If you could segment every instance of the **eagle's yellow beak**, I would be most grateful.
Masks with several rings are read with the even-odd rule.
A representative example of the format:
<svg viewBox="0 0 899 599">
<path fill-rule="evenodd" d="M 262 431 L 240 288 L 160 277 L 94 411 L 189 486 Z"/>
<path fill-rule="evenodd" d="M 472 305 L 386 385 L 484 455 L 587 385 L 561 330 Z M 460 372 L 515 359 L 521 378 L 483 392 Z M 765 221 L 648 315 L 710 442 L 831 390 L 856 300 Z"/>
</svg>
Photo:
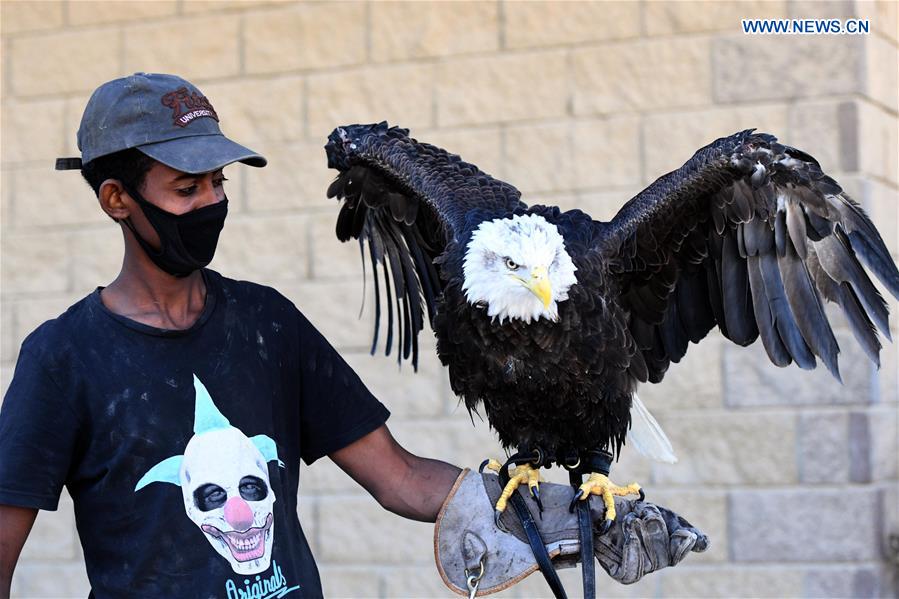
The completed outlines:
<svg viewBox="0 0 899 599">
<path fill-rule="evenodd" d="M 537 266 L 531 270 L 530 280 L 523 282 L 528 289 L 538 298 L 542 301 L 544 308 L 548 308 L 552 299 L 552 290 L 549 282 L 547 268 L 543 266 Z"/>
</svg>

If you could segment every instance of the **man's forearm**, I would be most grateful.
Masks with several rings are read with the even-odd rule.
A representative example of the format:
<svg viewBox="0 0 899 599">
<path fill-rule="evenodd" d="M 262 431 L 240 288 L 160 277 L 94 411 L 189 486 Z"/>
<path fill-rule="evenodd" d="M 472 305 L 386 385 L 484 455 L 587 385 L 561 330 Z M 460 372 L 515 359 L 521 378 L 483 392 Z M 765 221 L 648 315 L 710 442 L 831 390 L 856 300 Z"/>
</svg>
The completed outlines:
<svg viewBox="0 0 899 599">
<path fill-rule="evenodd" d="M 438 460 L 422 458 L 408 453 L 406 470 L 399 487 L 378 500 L 385 508 L 397 514 L 411 519 L 428 522 L 435 522 L 440 509 L 461 471 L 458 467 Z"/>
</svg>

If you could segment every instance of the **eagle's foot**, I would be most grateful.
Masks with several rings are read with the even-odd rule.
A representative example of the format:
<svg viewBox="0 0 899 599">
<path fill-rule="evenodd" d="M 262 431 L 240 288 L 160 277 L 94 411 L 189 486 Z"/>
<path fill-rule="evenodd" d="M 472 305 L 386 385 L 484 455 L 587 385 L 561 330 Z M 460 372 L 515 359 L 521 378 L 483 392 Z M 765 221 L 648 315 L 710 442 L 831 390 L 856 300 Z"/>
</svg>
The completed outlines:
<svg viewBox="0 0 899 599">
<path fill-rule="evenodd" d="M 527 464 L 521 464 L 514 467 L 510 474 L 509 482 L 505 486 L 495 506 L 494 516 L 495 524 L 500 530 L 507 531 L 506 527 L 501 521 L 501 517 L 507 506 L 512 495 L 520 485 L 527 484 L 531 495 L 536 502 L 542 514 L 543 507 L 539 492 L 539 483 L 542 479 L 539 474 L 539 469 Z M 502 469 L 502 465 L 493 458 L 482 463 L 479 470 L 488 469 L 499 473 Z"/>
<path fill-rule="evenodd" d="M 579 488 L 571 502 L 570 508 L 572 512 L 578 500 L 586 500 L 591 494 L 601 496 L 605 507 L 605 521 L 603 527 L 603 532 L 607 531 L 616 516 L 616 511 L 614 501 L 614 496 L 639 495 L 641 501 L 646 497 L 639 484 L 633 483 L 626 486 L 620 486 L 615 484 L 605 475 L 597 473 L 591 473 L 588 478 Z"/>
</svg>

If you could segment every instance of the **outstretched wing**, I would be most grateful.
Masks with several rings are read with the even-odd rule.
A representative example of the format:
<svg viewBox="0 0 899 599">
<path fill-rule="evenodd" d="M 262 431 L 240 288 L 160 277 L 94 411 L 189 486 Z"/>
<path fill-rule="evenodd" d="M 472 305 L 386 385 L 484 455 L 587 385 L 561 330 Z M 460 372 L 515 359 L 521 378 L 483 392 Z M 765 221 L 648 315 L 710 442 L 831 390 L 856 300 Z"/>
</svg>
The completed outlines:
<svg viewBox="0 0 899 599">
<path fill-rule="evenodd" d="M 329 167 L 340 171 L 326 195 L 345 200 L 338 215 L 336 233 L 340 241 L 359 240 L 364 263 L 367 243 L 375 290 L 375 329 L 371 353 L 376 350 L 381 314 L 378 266 L 382 267 L 387 301 L 387 327 L 386 354 L 390 353 L 393 343 L 394 309 L 396 303 L 396 325 L 402 349 L 397 360 L 410 357 L 416 367 L 418 352 L 417 336 L 423 327 L 423 304 L 431 319 L 443 287 L 435 266 L 447 246 L 463 237 L 477 221 L 489 215 L 502 215 L 527 206 L 519 201 L 520 192 L 512 186 L 489 176 L 458 156 L 408 137 L 408 130 L 382 124 L 352 125 L 334 129 L 325 148 Z"/>
<path fill-rule="evenodd" d="M 670 362 L 682 359 L 690 341 L 699 342 L 716 323 L 724 336 L 743 346 L 760 337 L 771 361 L 781 367 L 793 362 L 805 369 L 815 368 L 817 355 L 838 380 L 838 345 L 823 307 L 822 298 L 839 304 L 864 352 L 879 365 L 878 329 L 889 338 L 887 305 L 861 265 L 873 272 L 893 295 L 899 298 L 899 273 L 879 233 L 858 204 L 848 197 L 834 180 L 822 172 L 816 160 L 804 152 L 778 143 L 774 136 L 748 130 L 718 140 L 698 151 L 684 166 L 658 179 L 624 206 L 610 223 L 604 224 L 606 240 L 603 250 L 612 282 L 616 284 L 619 305 L 629 313 L 628 324 L 646 362 L 648 380 L 659 382 Z"/>
</svg>

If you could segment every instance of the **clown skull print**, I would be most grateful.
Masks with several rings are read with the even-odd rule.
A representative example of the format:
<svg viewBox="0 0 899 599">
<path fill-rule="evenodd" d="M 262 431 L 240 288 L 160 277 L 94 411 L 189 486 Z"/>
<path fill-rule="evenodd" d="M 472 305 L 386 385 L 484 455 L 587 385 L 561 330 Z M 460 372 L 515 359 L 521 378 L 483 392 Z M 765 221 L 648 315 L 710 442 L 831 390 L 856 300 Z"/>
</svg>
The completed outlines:
<svg viewBox="0 0 899 599">
<path fill-rule="evenodd" d="M 278 459 L 275 443 L 269 436 L 261 435 L 249 438 L 226 419 L 216 407 L 204 386 L 195 375 L 194 384 L 196 393 L 194 435 L 187 444 L 184 453 L 164 460 L 149 470 L 136 485 L 135 492 L 152 482 L 168 482 L 181 486 L 186 514 L 201 531 L 215 550 L 229 562 L 234 572 L 243 575 L 259 573 L 270 567 L 274 534 L 273 507 L 276 497 L 270 485 L 267 462 Z"/>
</svg>

